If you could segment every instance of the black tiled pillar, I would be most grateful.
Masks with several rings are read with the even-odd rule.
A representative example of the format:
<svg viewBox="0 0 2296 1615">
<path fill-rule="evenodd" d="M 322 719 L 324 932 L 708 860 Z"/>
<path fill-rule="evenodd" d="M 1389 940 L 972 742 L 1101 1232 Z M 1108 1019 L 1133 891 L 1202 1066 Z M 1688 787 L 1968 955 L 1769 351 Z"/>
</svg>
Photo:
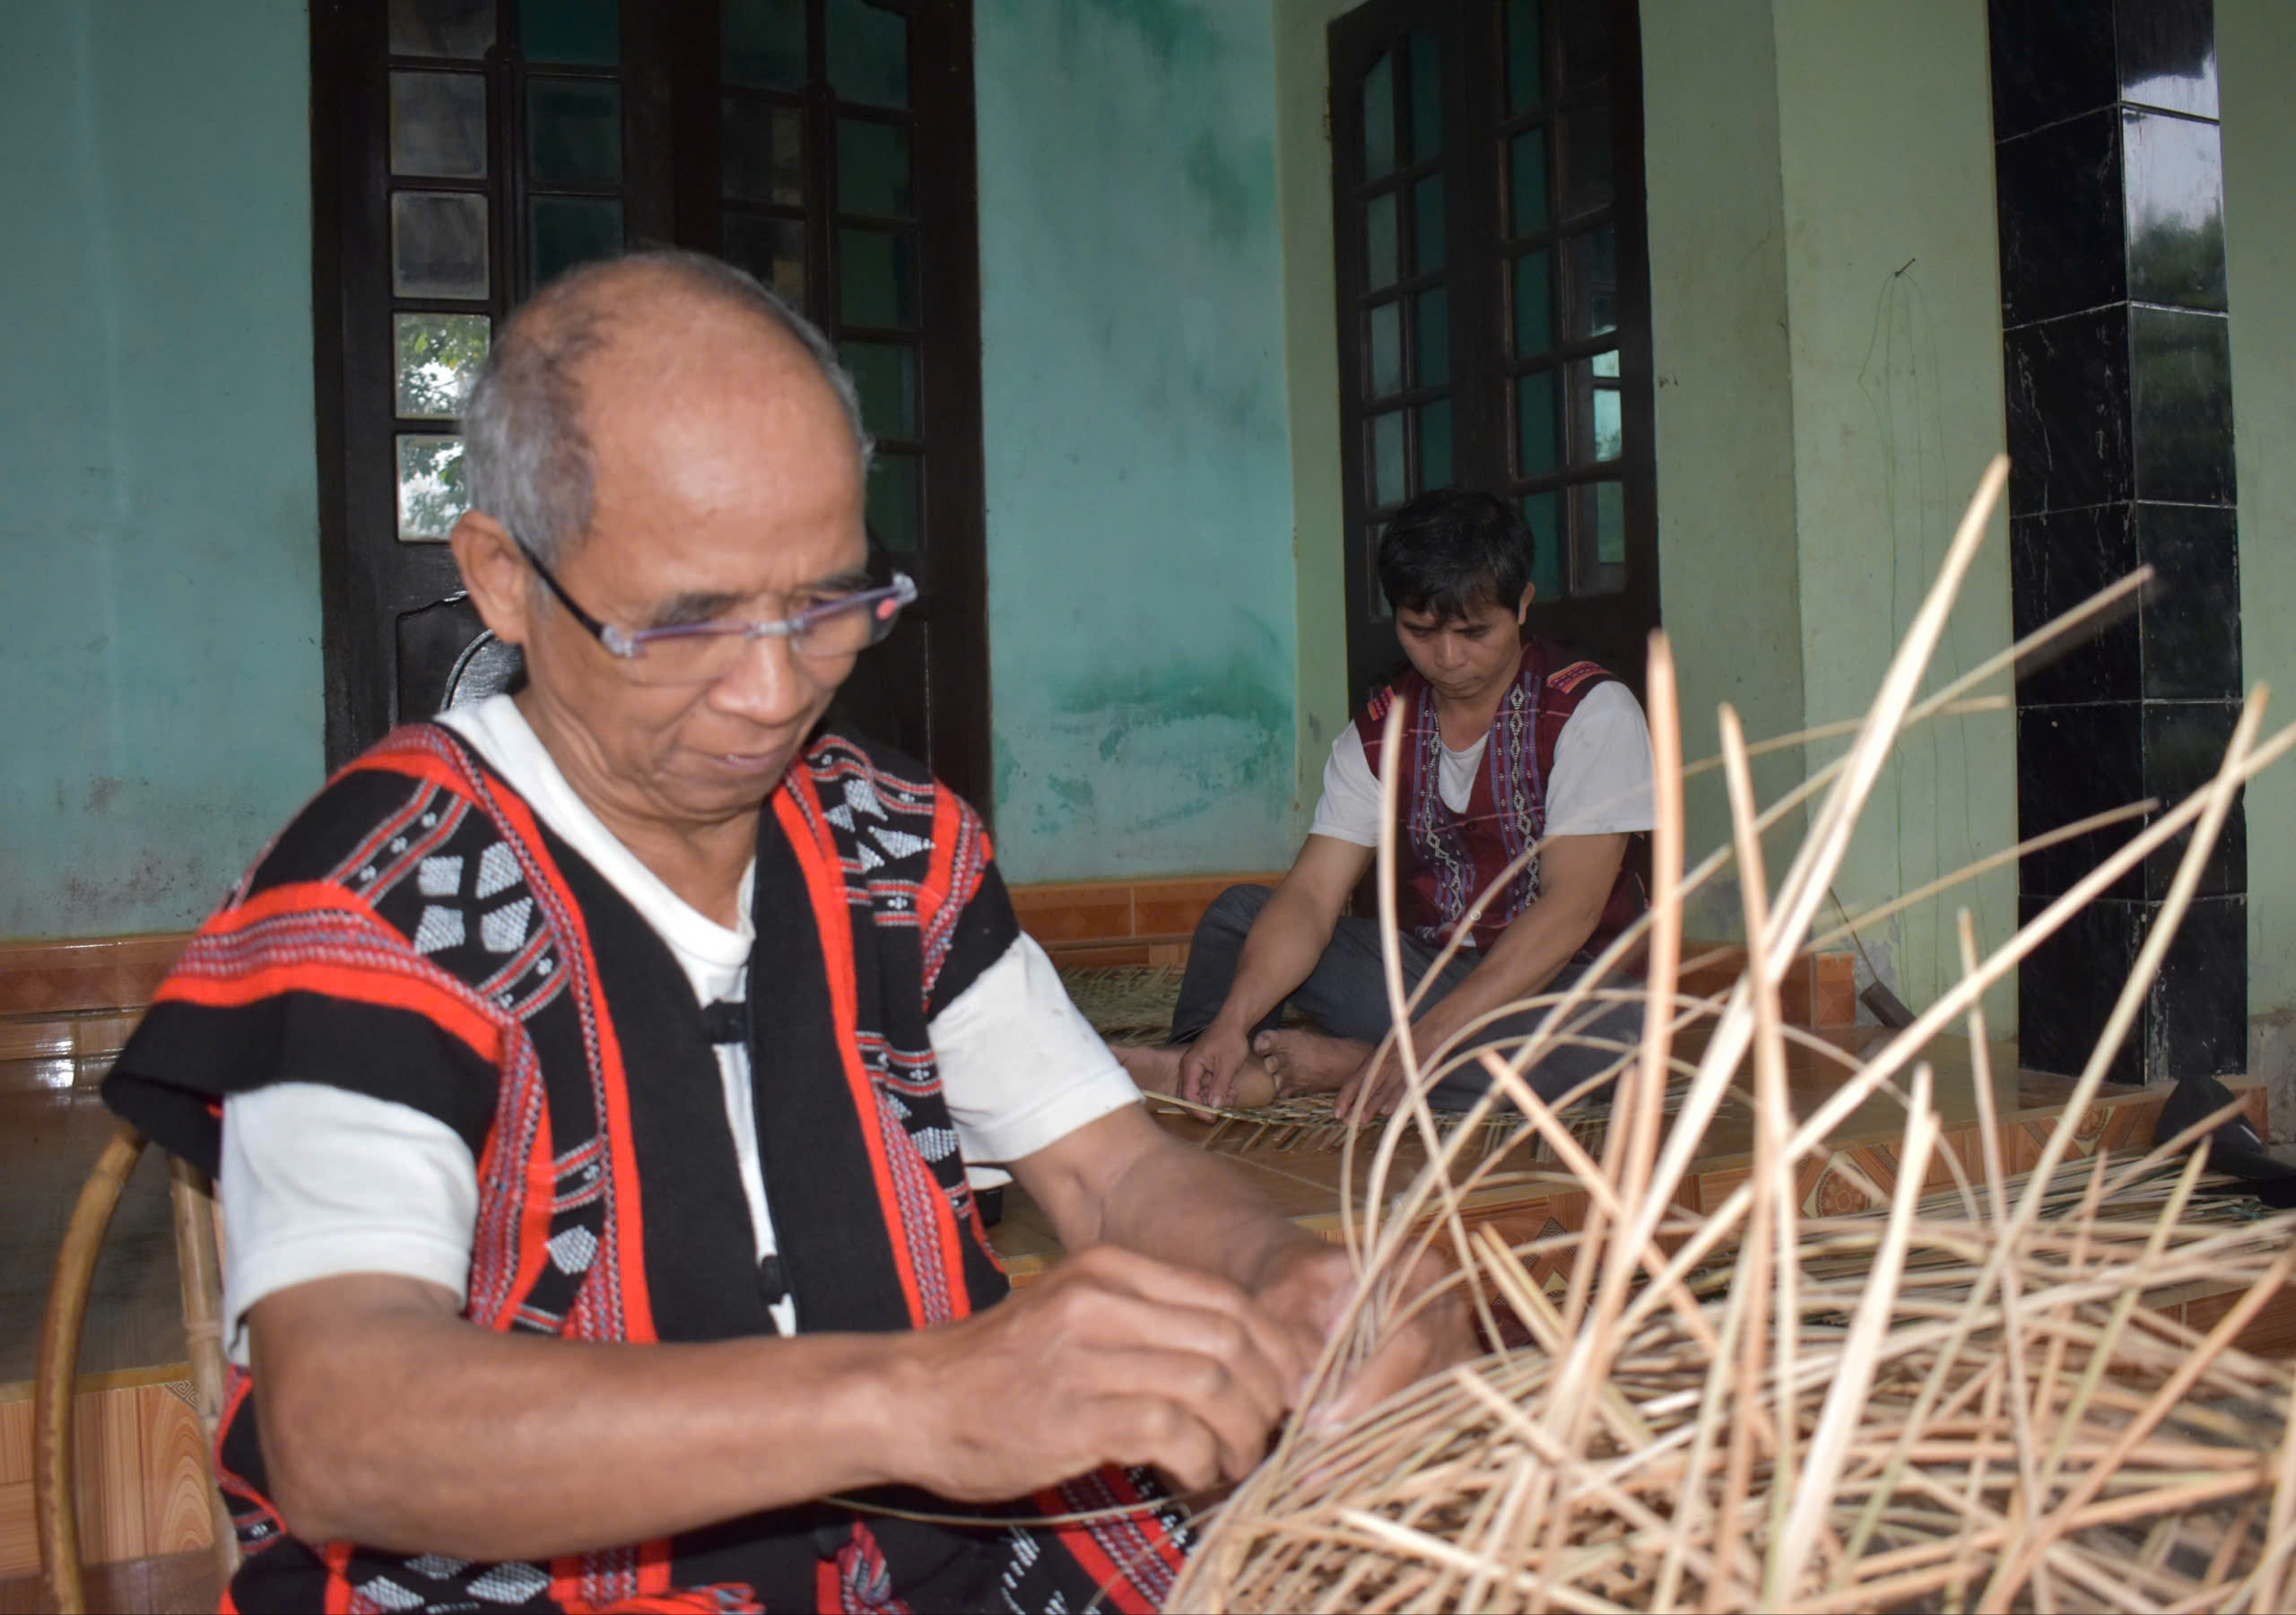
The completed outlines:
<svg viewBox="0 0 2296 1615">
<path fill-rule="evenodd" d="M 2148 794 L 2173 803 L 2212 773 L 2239 709 L 2241 660 L 2231 386 L 2213 0 L 1989 0 L 2010 478 L 2013 618 L 2020 635 L 2143 562 L 2160 578 L 2135 613 L 2017 687 L 2020 836 L 2030 837 Z M 2245 821 L 2237 810 L 2113 1077 L 2126 1082 L 2239 1072 L 2246 1054 Z M 2161 850 L 2022 968 L 2020 1055 L 2033 1069 L 2071 1073 L 2083 1064 L 2172 876 L 2181 844 Z M 2030 919 L 2127 835 L 2118 829 L 2069 842 L 2022 861 L 2020 910 Z"/>
</svg>

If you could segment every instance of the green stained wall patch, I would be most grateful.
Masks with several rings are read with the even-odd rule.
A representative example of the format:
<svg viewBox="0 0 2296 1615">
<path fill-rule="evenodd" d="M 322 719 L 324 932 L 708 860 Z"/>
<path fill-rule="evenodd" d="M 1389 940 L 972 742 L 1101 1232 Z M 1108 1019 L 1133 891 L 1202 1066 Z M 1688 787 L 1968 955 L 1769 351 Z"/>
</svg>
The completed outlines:
<svg viewBox="0 0 2296 1615">
<path fill-rule="evenodd" d="M 1205 132 L 1191 143 L 1183 169 L 1207 214 L 1211 238 L 1225 246 L 1240 246 L 1246 242 L 1257 219 L 1263 224 L 1272 198 L 1265 186 L 1253 187 L 1214 135 Z"/>
<path fill-rule="evenodd" d="M 1161 74 L 1173 74 L 1202 70 L 1219 59 L 1227 48 L 1206 4 L 1191 0 L 1084 0 L 1074 7 L 1083 20 L 1083 30 L 1093 32 L 1120 31 L 1135 37 Z"/>
<path fill-rule="evenodd" d="M 1267 868 L 1294 852 L 1295 579 L 1274 166 L 1273 30 L 1267 5 L 1160 0 L 985 0 L 976 13 L 982 267 L 983 401 L 998 849 L 1009 877 L 1024 881 Z"/>
<path fill-rule="evenodd" d="M 321 781 L 323 765 L 310 291 L 308 16 L 301 0 L 216 0 L 168 8 L 100 0 L 51 0 L 7 10 L 0 207 L 11 231 L 0 307 L 11 340 L 0 392 L 10 430 L 0 437 L 0 561 L 10 627 L 0 638 L 0 686 L 11 698 L 0 738 L 0 937 L 78 936 L 187 927 L 211 907 L 288 812 Z"/>
</svg>

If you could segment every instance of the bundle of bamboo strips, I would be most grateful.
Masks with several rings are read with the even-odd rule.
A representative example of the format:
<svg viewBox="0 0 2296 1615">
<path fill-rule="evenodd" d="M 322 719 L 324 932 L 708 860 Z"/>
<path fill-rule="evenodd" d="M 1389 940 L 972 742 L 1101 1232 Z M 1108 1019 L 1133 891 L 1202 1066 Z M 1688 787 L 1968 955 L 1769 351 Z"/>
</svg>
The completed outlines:
<svg viewBox="0 0 2296 1615">
<path fill-rule="evenodd" d="M 2258 743 L 2265 694 L 2252 695 L 2213 783 L 2177 807 L 2142 803 L 2028 843 L 1858 918 L 1862 924 L 2055 839 L 2146 814 L 2151 821 L 2083 881 L 1983 959 L 1961 914 L 1962 977 L 1909 1027 L 1861 1057 L 1824 1047 L 1848 1068 L 1831 1098 L 1796 1116 L 1785 1083 L 1788 1043 L 1816 1041 L 1780 1021 L 1778 980 L 1812 925 L 1889 751 L 1909 725 L 1993 702 L 1968 692 L 2134 595 L 2140 573 L 1918 703 L 1918 688 L 2006 474 L 1996 462 L 1966 514 L 1943 568 L 1844 756 L 1760 812 L 1735 716 L 1720 715 L 1733 844 L 1685 872 L 1681 757 L 1671 656 L 1654 634 L 1648 682 L 1657 803 L 1652 911 L 1605 959 L 1648 944 L 1644 983 L 1606 985 L 1600 971 L 1552 1002 L 1544 1029 L 1506 1061 L 1465 1043 L 1416 1049 L 1393 941 L 1394 848 L 1378 851 L 1395 1038 L 1415 1097 L 1381 1132 L 1338 1127 L 1340 1149 L 1373 1150 L 1363 1192 L 1343 1204 L 1344 1234 L 1363 1281 L 1317 1374 L 1323 1396 L 1421 1306 L 1392 1282 L 1432 1246 L 1445 1249 L 1490 1338 L 1532 1342 L 1460 1367 L 1337 1428 L 1306 1406 L 1263 1466 L 1213 1514 L 1169 1606 L 1176 1610 L 2088 1608 L 2283 1610 L 2296 1550 L 2296 1369 L 2238 1350 L 2239 1333 L 2296 1273 L 2296 1219 L 2204 1199 L 2205 1119 L 2139 1160 L 2074 1159 L 2074 1131 L 2130 1027 L 2239 786 L 2296 743 L 2296 729 Z M 2033 1170 L 2005 1173 L 1989 1087 L 1981 996 L 2093 895 L 2186 830 L 2192 838 L 2135 970 Z M 1599 1156 L 1519 1074 L 1592 1008 L 1626 997 L 1645 1007 L 1640 1043 L 1617 1052 L 1617 1095 Z M 1796 1200 L 1797 1173 L 1852 1108 L 1887 1091 L 1907 1115 L 1895 1184 L 1863 1216 L 1809 1218 Z M 1584 1228 L 1515 1247 L 1463 1217 L 1461 1200 L 1535 1139 L 1589 1202 Z M 1679 993 L 1683 899 L 1735 860 L 1748 962 L 1734 990 L 1705 1000 Z M 1940 1129 L 1922 1046 L 1965 1019 L 1976 1070 L 1983 1172 L 1926 1193 Z M 1672 1201 L 1707 1124 L 1749 1068 L 1756 1133 L 1753 1172 L 1718 1210 L 1692 1219 Z M 1490 1073 L 1492 1096 L 1461 1119 L 1441 1120 L 1417 1096 L 1470 1060 Z M 1760 832 L 1822 790 L 1804 845 L 1772 892 Z M 2146 1301 L 2201 1282 L 2239 1298 L 2204 1335 Z M 1397 1194 L 1387 1183 L 1405 1137 L 1423 1143 L 1427 1166 Z M 1704 1020 L 1711 1029 L 1695 1059 L 1676 1058 L 1676 1035 Z M 1533 1255 L 1561 1262 L 1555 1291 L 1530 1280 Z"/>
</svg>

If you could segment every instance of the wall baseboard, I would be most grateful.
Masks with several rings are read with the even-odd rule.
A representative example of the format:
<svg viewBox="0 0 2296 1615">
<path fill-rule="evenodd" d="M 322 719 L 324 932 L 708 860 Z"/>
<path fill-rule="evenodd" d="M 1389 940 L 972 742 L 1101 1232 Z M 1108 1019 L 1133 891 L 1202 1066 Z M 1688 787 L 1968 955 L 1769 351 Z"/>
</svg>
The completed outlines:
<svg viewBox="0 0 2296 1615">
<path fill-rule="evenodd" d="M 68 940 L 31 940 L 0 942 L 0 1017 L 63 1017 L 146 1006 L 192 933 L 180 931 Z"/>
</svg>

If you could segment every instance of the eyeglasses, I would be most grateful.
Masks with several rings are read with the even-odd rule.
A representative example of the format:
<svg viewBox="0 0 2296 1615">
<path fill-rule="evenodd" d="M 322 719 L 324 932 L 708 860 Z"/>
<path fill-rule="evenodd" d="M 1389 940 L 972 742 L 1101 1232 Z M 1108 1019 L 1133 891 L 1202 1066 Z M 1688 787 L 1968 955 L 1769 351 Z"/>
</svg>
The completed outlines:
<svg viewBox="0 0 2296 1615">
<path fill-rule="evenodd" d="M 909 576 L 896 571 L 890 585 L 824 600 L 785 620 L 756 621 L 723 619 L 629 630 L 600 621 L 578 604 L 544 563 L 523 541 L 513 540 L 523 557 L 561 605 L 612 656 L 622 661 L 633 682 L 657 685 L 711 684 L 732 672 L 750 642 L 764 638 L 785 638 L 797 655 L 822 664 L 848 659 L 889 636 L 902 608 L 917 600 L 919 590 Z"/>
</svg>

